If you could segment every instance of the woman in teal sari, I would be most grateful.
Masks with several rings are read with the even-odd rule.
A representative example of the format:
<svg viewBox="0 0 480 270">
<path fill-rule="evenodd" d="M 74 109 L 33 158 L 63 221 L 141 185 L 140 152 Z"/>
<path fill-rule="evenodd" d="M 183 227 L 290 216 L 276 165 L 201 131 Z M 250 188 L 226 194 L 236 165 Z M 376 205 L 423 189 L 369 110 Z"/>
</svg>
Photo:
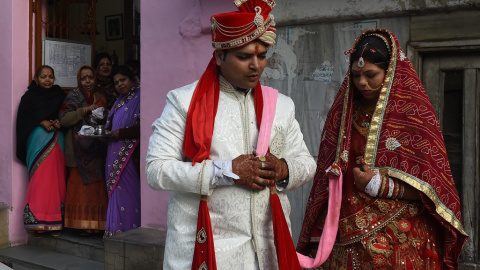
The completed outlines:
<svg viewBox="0 0 480 270">
<path fill-rule="evenodd" d="M 25 203 L 24 214 L 24 225 L 27 230 L 32 231 L 37 235 L 48 231 L 57 236 L 63 227 L 62 222 L 66 192 L 65 181 L 64 137 L 58 118 L 58 113 L 65 97 L 64 92 L 58 85 L 54 85 L 54 70 L 48 66 L 41 66 L 36 73 L 35 79 L 22 97 L 18 110 L 16 126 L 16 155 L 27 167 L 30 180 Z"/>
</svg>

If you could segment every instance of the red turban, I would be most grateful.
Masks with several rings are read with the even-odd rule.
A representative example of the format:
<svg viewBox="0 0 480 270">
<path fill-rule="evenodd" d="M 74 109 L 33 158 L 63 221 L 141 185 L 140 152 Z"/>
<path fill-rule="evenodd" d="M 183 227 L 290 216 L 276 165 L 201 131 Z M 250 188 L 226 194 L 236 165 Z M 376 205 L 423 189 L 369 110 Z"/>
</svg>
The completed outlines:
<svg viewBox="0 0 480 270">
<path fill-rule="evenodd" d="M 275 6 L 274 0 L 235 0 L 234 2 L 239 11 L 235 12 L 216 14 L 211 17 L 212 46 L 216 49 L 227 49 L 244 46 L 257 38 L 269 45 L 275 44 L 275 24 L 273 15 L 269 14 Z"/>
<path fill-rule="evenodd" d="M 269 14 L 275 5 L 274 0 L 234 0 L 235 4 L 240 11 L 234 12 L 216 14 L 211 17 L 212 27 L 212 44 L 215 49 L 229 49 L 243 46 L 257 39 L 262 41 L 268 45 L 275 45 L 275 27 L 273 15 Z M 214 55 L 198 83 L 192 98 L 187 116 L 185 133 L 183 146 L 184 154 L 193 160 L 193 164 L 209 158 L 212 134 L 214 121 L 218 105 L 219 93 L 219 76 Z M 260 88 L 259 82 L 255 88 Z M 257 93 L 262 91 L 258 89 Z"/>
</svg>

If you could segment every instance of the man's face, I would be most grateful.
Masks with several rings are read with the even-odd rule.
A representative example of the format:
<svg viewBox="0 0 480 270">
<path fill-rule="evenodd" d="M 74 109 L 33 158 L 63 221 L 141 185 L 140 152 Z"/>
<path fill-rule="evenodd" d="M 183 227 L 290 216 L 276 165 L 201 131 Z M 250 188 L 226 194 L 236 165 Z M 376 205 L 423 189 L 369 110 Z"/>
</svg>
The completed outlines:
<svg viewBox="0 0 480 270">
<path fill-rule="evenodd" d="M 217 66 L 220 66 L 221 75 L 234 86 L 241 89 L 245 89 L 254 88 L 257 84 L 267 64 L 267 57 L 266 59 L 267 47 L 262 42 L 254 41 L 242 47 L 228 50 L 226 57 L 224 57 L 225 51 L 219 50 L 215 52 Z"/>
</svg>

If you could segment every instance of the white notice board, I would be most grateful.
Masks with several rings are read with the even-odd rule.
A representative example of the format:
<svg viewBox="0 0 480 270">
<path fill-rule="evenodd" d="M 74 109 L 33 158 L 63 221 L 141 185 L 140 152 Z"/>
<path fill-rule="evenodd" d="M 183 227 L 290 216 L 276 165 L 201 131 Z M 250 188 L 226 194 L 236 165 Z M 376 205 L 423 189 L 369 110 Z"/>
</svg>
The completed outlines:
<svg viewBox="0 0 480 270">
<path fill-rule="evenodd" d="M 43 64 L 51 66 L 54 70 L 55 76 L 55 83 L 62 87 L 77 87 L 77 72 L 80 67 L 84 65 L 91 65 L 92 53 L 92 47 L 90 43 L 83 43 L 74 41 L 49 38 L 44 38 L 42 48 Z"/>
</svg>

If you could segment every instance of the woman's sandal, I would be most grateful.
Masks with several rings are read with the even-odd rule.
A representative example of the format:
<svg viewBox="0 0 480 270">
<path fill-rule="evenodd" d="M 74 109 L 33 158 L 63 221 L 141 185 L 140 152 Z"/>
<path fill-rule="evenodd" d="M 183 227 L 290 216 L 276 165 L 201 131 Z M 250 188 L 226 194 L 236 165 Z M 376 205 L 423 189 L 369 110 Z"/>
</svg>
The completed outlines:
<svg viewBox="0 0 480 270">
<path fill-rule="evenodd" d="M 37 230 L 33 231 L 33 233 L 34 237 L 38 237 L 36 238 L 43 237 L 45 235 L 45 231 L 38 231 Z"/>
<path fill-rule="evenodd" d="M 51 236 L 56 237 L 61 236 L 62 232 L 59 230 L 55 230 L 57 231 L 51 231 L 50 234 Z"/>
<path fill-rule="evenodd" d="M 92 234 L 92 230 L 82 230 L 84 231 L 80 232 L 80 236 L 84 237 L 89 236 Z"/>
</svg>

